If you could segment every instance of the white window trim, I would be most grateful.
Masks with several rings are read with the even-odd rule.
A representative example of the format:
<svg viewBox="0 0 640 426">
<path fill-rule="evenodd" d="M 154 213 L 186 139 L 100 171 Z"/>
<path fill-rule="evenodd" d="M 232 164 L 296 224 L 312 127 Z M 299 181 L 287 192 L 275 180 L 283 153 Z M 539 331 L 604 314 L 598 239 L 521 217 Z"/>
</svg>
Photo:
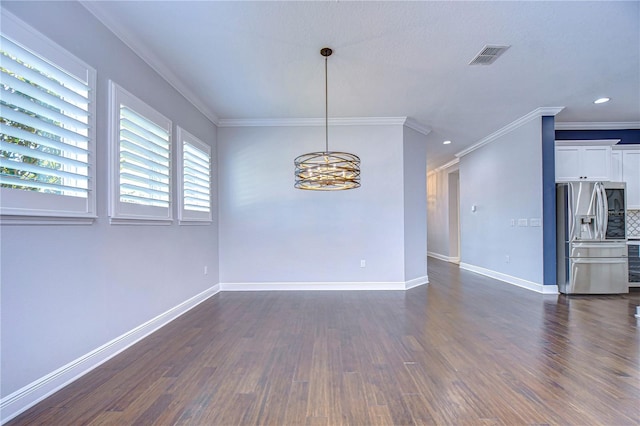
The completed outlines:
<svg viewBox="0 0 640 426">
<path fill-rule="evenodd" d="M 0 225 L 53 225 L 57 224 L 72 225 L 83 225 L 93 223 L 96 217 L 96 163 L 95 159 L 96 145 L 96 70 L 38 31 L 14 15 L 4 9 L 0 9 L 0 17 L 2 24 L 1 30 L 3 34 L 50 62 L 82 79 L 86 79 L 89 87 L 89 109 L 90 123 L 88 135 L 90 141 L 88 146 L 89 154 L 88 164 L 89 172 L 89 185 L 86 199 L 71 200 L 67 197 L 41 193 L 0 188 Z M 56 204 L 77 204 L 82 207 L 82 211 L 78 209 L 65 209 L 63 205 L 57 208 Z M 55 200 L 60 197 L 66 197 L 61 203 Z"/>
<path fill-rule="evenodd" d="M 109 80 L 109 128 L 108 132 L 109 148 L 109 177 L 108 181 L 109 191 L 109 209 L 110 223 L 118 225 L 170 225 L 173 221 L 172 153 L 169 156 L 169 204 L 168 208 L 160 207 L 146 206 L 120 202 L 120 143 L 119 139 L 120 133 L 120 104 L 129 105 L 133 110 L 167 130 L 169 135 L 170 151 L 173 151 L 172 128 L 172 121 L 167 118 L 145 103 L 115 83 Z"/>
<path fill-rule="evenodd" d="M 179 126 L 177 126 L 176 149 L 177 155 L 177 189 L 178 211 L 178 219 L 180 225 L 207 225 L 212 223 L 213 199 L 213 162 L 211 146 L 203 142 Z M 192 212 L 184 209 L 183 182 L 183 145 L 184 141 L 209 155 L 210 167 L 210 184 L 209 188 L 210 202 L 209 206 L 210 210 L 208 214 L 200 212 Z"/>
</svg>

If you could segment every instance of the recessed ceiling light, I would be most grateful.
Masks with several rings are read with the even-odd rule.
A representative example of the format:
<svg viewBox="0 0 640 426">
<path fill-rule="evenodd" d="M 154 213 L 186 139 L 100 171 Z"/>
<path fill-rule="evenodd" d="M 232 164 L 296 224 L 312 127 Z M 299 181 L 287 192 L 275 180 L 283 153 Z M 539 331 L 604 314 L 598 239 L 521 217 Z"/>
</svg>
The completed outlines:
<svg viewBox="0 0 640 426">
<path fill-rule="evenodd" d="M 607 97 L 601 97 L 603 98 L 599 98 L 594 101 L 594 104 L 599 104 L 608 102 L 611 99 Z"/>
<path fill-rule="evenodd" d="M 447 140 L 442 143 L 446 145 L 448 144 L 451 144 L 451 141 L 449 140 Z"/>
</svg>

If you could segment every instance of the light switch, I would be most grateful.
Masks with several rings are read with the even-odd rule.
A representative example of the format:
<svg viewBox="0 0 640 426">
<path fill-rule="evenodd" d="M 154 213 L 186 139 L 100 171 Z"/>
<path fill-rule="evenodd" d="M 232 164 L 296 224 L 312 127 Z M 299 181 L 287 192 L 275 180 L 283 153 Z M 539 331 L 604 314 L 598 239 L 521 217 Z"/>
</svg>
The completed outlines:
<svg viewBox="0 0 640 426">
<path fill-rule="evenodd" d="M 518 226 L 521 227 L 527 227 L 528 225 L 528 219 L 524 218 L 525 219 L 520 218 L 522 219 L 518 219 Z"/>
</svg>

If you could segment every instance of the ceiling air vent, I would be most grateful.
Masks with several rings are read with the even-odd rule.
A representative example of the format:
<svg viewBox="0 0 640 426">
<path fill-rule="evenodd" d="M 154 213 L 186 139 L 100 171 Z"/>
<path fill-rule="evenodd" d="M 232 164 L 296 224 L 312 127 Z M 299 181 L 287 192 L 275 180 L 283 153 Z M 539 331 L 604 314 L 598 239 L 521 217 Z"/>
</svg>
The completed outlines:
<svg viewBox="0 0 640 426">
<path fill-rule="evenodd" d="M 499 56 L 507 50 L 511 46 L 485 45 L 481 51 L 473 58 L 469 65 L 489 65 L 493 63 Z"/>
</svg>

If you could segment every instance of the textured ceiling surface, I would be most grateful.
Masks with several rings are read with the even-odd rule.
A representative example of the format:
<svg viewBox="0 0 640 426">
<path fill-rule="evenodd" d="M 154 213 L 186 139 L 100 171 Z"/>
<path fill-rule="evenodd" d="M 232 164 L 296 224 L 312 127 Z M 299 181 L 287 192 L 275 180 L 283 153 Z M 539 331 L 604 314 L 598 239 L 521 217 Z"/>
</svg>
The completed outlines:
<svg viewBox="0 0 640 426">
<path fill-rule="evenodd" d="M 539 107 L 566 107 L 556 118 L 557 122 L 640 122 L 640 2 L 268 2 L 108 1 L 82 3 L 95 15 L 202 110 L 213 119 L 315 118 L 324 116 L 324 68 L 319 49 L 327 45 L 335 50 L 329 61 L 329 117 L 410 117 L 433 130 L 428 136 L 428 165 L 430 169 L 451 160 L 454 154 Z M 467 65 L 486 43 L 512 46 L 491 66 Z M 593 100 L 604 95 L 612 99 L 608 104 L 594 105 Z M 446 139 L 454 141 L 449 146 L 441 143 Z"/>
</svg>

